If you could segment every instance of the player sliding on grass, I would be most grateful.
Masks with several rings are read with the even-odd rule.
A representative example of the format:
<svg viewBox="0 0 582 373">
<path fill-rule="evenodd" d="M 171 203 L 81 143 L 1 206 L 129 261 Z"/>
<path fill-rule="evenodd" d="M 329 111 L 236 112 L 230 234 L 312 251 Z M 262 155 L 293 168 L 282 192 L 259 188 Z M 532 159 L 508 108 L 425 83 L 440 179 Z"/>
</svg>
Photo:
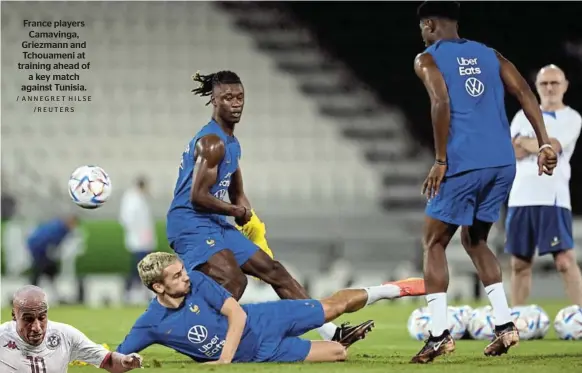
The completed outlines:
<svg viewBox="0 0 582 373">
<path fill-rule="evenodd" d="M 309 341 L 298 337 L 346 313 L 354 312 L 381 299 L 391 299 L 425 294 L 423 279 L 409 279 L 363 289 L 344 289 L 321 301 L 312 299 L 298 300 L 281 300 L 265 303 L 240 305 L 231 294 L 206 275 L 198 271 L 188 272 L 178 257 L 170 253 L 156 252 L 149 255 L 138 264 L 138 272 L 143 283 L 156 294 L 147 310 L 139 318 L 117 351 L 121 353 L 131 353 L 138 352 L 153 344 L 161 344 L 190 357 L 195 361 L 216 364 L 227 364 L 233 362 L 297 362 L 304 361 L 321 362 L 344 361 L 347 355 L 346 347 L 336 341 Z"/>
<path fill-rule="evenodd" d="M 115 352 L 111 352 L 90 340 L 81 332 L 72 326 L 65 324 L 48 320 L 48 303 L 46 295 L 42 289 L 35 286 L 29 285 L 21 288 L 14 293 L 12 316 L 13 320 L 0 325 L 0 372 L 5 373 L 11 372 L 26 373 L 65 373 L 70 362 L 77 360 L 99 367 L 113 373 L 122 373 L 141 367 L 141 357 L 134 353 L 125 355 Z"/>
</svg>

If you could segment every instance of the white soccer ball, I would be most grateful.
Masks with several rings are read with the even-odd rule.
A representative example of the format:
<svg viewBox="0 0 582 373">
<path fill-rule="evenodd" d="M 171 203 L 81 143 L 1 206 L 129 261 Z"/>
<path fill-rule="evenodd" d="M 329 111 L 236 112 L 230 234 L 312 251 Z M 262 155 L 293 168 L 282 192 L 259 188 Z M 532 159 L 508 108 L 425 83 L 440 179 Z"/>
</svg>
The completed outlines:
<svg viewBox="0 0 582 373">
<path fill-rule="evenodd" d="M 485 306 L 474 310 L 471 316 L 468 329 L 470 334 L 473 339 L 480 340 L 492 340 L 494 336 L 495 324 L 494 318 L 491 306 Z"/>
<path fill-rule="evenodd" d="M 518 306 L 511 309 L 512 320 L 518 330 L 519 334 L 520 340 L 529 340 L 533 339 L 537 337 L 537 327 L 539 316 L 539 312 L 531 306 Z"/>
<path fill-rule="evenodd" d="M 566 340 L 582 340 L 582 307 L 575 305 L 562 308 L 557 314 L 554 321 L 554 327 L 559 338 Z"/>
<path fill-rule="evenodd" d="M 459 307 L 448 306 L 448 328 L 451 335 L 455 340 L 459 340 L 464 336 L 467 326 L 463 319 L 463 313 Z"/>
<path fill-rule="evenodd" d="M 530 305 L 537 317 L 536 334 L 534 338 L 538 339 L 542 339 L 546 336 L 550 326 L 550 320 L 548 314 L 540 306 L 536 305 Z"/>
<path fill-rule="evenodd" d="M 74 203 L 83 208 L 88 209 L 95 209 L 99 207 L 108 200 L 112 191 L 112 187 L 110 179 L 106 172 L 101 167 L 88 165 L 77 168 L 70 177 L 68 186 L 69 194 Z"/>
<path fill-rule="evenodd" d="M 468 305 L 458 306 L 457 308 L 461 316 L 461 318 L 466 328 L 467 327 L 468 327 L 473 311 L 474 311 L 472 307 Z"/>
<path fill-rule="evenodd" d="M 425 307 L 421 307 L 414 310 L 411 314 L 408 320 L 407 327 L 409 333 L 412 338 L 418 340 L 426 340 L 429 336 L 429 330 L 431 321 L 431 317 L 428 308 Z"/>
</svg>

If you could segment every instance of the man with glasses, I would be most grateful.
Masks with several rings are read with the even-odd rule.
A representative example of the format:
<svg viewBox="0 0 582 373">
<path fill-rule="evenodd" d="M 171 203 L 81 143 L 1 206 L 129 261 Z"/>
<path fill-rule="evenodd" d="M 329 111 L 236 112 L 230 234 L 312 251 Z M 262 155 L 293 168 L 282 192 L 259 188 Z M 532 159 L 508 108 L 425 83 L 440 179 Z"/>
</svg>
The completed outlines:
<svg viewBox="0 0 582 373">
<path fill-rule="evenodd" d="M 563 103 L 563 97 L 568 87 L 568 82 L 563 71 L 555 65 L 548 65 L 540 70 L 536 78 L 536 86 L 540 99 L 544 120 L 553 149 L 559 154 L 558 164 L 552 177 L 546 175 L 538 176 L 537 155 L 539 147 L 531 126 L 522 110 L 517 113 L 511 124 L 511 133 L 517 161 L 516 174 L 509 198 L 506 226 L 506 252 L 512 255 L 511 262 L 512 273 L 511 280 L 511 300 L 513 306 L 524 305 L 530 293 L 532 274 L 532 261 L 537 247 L 539 256 L 552 253 L 556 267 L 563 279 L 567 296 L 573 304 L 582 305 L 582 275 L 576 261 L 572 231 L 572 218 L 569 187 L 571 172 L 570 162 L 582 125 L 582 118 L 578 112 Z"/>
</svg>

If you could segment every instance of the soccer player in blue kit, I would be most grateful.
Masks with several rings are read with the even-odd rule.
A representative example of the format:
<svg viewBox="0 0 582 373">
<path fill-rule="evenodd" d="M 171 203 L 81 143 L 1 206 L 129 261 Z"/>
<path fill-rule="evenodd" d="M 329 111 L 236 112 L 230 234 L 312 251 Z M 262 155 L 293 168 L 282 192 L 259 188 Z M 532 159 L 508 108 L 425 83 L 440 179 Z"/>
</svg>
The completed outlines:
<svg viewBox="0 0 582 373">
<path fill-rule="evenodd" d="M 312 299 L 298 300 L 281 300 L 263 303 L 240 305 L 231 294 L 209 277 L 198 271 L 188 271 L 175 254 L 156 252 L 147 255 L 138 265 L 138 271 L 143 284 L 156 294 L 148 308 L 138 319 L 125 339 L 117 348 L 117 352 L 125 354 L 136 353 L 153 344 L 160 344 L 192 358 L 194 361 L 215 364 L 227 364 L 233 362 L 328 362 L 345 360 L 347 355 L 346 346 L 336 341 L 311 341 L 298 338 L 303 334 L 324 324 L 345 313 L 354 312 L 381 299 L 392 299 L 408 296 L 425 295 L 423 279 L 408 279 L 362 289 L 344 289 L 320 301 Z"/>
<path fill-rule="evenodd" d="M 514 65 L 494 50 L 480 43 L 458 37 L 458 22 L 460 10 L 459 2 L 426 1 L 418 9 L 421 33 L 427 49 L 416 57 L 414 65 L 415 72 L 425 85 L 430 98 L 435 141 L 435 161 L 423 185 L 423 193 L 428 197 L 423 235 L 424 259 L 424 276 L 427 293 L 426 299 L 432 316 L 431 335 L 417 355 L 412 358 L 413 363 L 426 363 L 441 355 L 454 351 L 455 343 L 448 330 L 446 293 L 449 280 L 445 249 L 458 228 L 462 225 L 461 236 L 462 244 L 473 262 L 491 303 L 496 326 L 494 340 L 483 350 L 486 356 L 502 355 L 519 342 L 519 335 L 512 321 L 502 281 L 501 270 L 494 254 L 487 245 L 487 238 L 493 223 L 499 219 L 501 206 L 506 200 L 515 175 L 515 159 L 509 124 L 504 105 L 504 87 L 508 90 L 520 103 L 535 132 L 539 146 L 538 157 L 539 174 L 551 175 L 557 164 L 557 157 L 550 143 L 538 103 L 530 88 Z"/>
<path fill-rule="evenodd" d="M 200 86 L 192 91 L 199 96 L 209 96 L 213 108 L 212 119 L 191 140 L 183 153 L 173 199 L 167 217 L 167 236 L 171 247 L 182 260 L 188 271 L 196 269 L 208 275 L 229 291 L 237 301 L 241 298 L 247 284 L 246 274 L 256 277 L 271 285 L 281 299 L 309 299 L 307 292 L 288 272 L 281 263 L 273 259 L 227 221 L 227 216 L 234 217 L 236 224 L 244 228 L 254 220 L 263 225 L 253 213 L 250 203 L 244 191 L 242 173 L 239 163 L 242 148 L 234 134 L 235 125 L 240 121 L 244 105 L 244 87 L 238 75 L 230 71 L 220 71 L 209 75 L 196 74 L 193 78 Z M 353 327 L 346 323 L 338 327 L 331 323 L 327 323 L 317 330 L 324 338 L 339 342 L 348 346 L 360 339 L 372 329 L 373 321 L 369 320 Z M 227 196 L 230 202 L 224 201 Z"/>
</svg>

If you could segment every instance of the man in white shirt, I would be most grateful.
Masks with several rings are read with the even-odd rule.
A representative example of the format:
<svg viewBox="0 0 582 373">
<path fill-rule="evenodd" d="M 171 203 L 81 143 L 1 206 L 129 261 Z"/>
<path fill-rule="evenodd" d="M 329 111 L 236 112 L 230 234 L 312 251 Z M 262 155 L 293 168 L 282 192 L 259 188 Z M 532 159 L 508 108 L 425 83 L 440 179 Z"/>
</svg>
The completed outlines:
<svg viewBox="0 0 582 373">
<path fill-rule="evenodd" d="M 13 320 L 0 325 L 0 371 L 4 373 L 16 372 L 21 373 L 66 373 L 70 362 L 77 360 L 85 362 L 113 373 L 123 373 L 141 367 L 142 358 L 137 354 L 126 355 L 109 351 L 102 346 L 93 342 L 77 329 L 69 325 L 48 320 L 48 304 L 46 294 L 41 288 L 31 285 L 26 285 L 15 292 L 13 299 Z"/>
<path fill-rule="evenodd" d="M 561 274 L 564 281 L 566 293 L 572 303 L 582 305 L 582 275 L 576 261 L 572 231 L 572 218 L 569 187 L 571 172 L 570 162 L 582 125 L 582 119 L 579 113 L 563 103 L 563 97 L 569 85 L 562 70 L 553 64 L 541 69 L 536 78 L 536 85 L 540 100 L 546 126 L 553 147 L 559 154 L 558 164 L 552 176 L 538 175 L 537 157 L 538 147 L 532 128 L 523 111 L 519 111 L 512 121 L 511 130 L 517 160 L 516 175 L 509 198 L 506 226 L 506 252 L 512 255 L 511 299 L 514 306 L 523 305 L 530 294 L 532 273 L 532 260 L 537 246 L 539 255 L 552 254 L 557 269 Z"/>
<path fill-rule="evenodd" d="M 141 177 L 136 180 L 136 185 L 128 190 L 123 194 L 120 209 L 120 222 L 124 230 L 125 241 L 125 245 L 132 257 L 130 265 L 130 272 L 126 280 L 126 289 L 130 303 L 139 303 L 145 300 L 147 290 L 142 287 L 137 269 L 137 265 L 145 256 L 153 251 L 157 246 L 157 241 L 155 227 L 155 221 L 151 211 L 147 189 L 147 183 L 145 177 Z"/>
</svg>

